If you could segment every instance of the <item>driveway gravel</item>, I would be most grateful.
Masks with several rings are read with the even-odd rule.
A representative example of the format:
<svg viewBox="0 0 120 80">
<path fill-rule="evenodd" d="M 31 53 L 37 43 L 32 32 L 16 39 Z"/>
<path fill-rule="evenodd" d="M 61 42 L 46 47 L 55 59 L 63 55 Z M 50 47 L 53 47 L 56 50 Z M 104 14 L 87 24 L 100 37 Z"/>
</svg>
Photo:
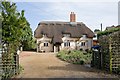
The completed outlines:
<svg viewBox="0 0 120 80">
<path fill-rule="evenodd" d="M 94 69 L 90 67 L 82 65 L 71 64 L 64 61 L 62 61 L 55 56 L 57 54 L 53 53 L 44 53 L 30 52 L 24 51 L 20 53 L 20 64 L 24 69 L 21 73 L 21 74 L 16 77 L 21 78 L 115 78 L 119 77 L 117 75 L 109 74 L 105 72 L 100 70 Z"/>
</svg>

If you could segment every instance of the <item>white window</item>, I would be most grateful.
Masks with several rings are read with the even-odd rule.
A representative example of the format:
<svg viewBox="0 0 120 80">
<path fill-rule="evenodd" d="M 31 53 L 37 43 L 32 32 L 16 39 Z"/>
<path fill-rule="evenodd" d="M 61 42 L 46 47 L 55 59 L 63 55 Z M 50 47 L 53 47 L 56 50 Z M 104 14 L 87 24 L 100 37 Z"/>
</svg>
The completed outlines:
<svg viewBox="0 0 120 80">
<path fill-rule="evenodd" d="M 81 42 L 81 46 L 85 46 L 85 42 Z"/>
<path fill-rule="evenodd" d="M 46 43 L 48 42 L 44 43 L 44 47 L 48 47 L 48 43 Z"/>
<path fill-rule="evenodd" d="M 64 46 L 66 47 L 70 47 L 70 42 L 64 42 Z"/>
</svg>

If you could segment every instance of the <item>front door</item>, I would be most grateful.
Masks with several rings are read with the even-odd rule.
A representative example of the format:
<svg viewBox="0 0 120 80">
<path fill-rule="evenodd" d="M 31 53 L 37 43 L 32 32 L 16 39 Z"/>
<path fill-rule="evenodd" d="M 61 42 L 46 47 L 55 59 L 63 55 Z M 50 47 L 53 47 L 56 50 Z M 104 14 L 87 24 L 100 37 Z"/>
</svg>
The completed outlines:
<svg viewBox="0 0 120 80">
<path fill-rule="evenodd" d="M 60 48 L 61 44 L 60 43 L 58 44 L 57 42 L 54 46 L 54 52 L 56 52 L 60 51 Z"/>
</svg>

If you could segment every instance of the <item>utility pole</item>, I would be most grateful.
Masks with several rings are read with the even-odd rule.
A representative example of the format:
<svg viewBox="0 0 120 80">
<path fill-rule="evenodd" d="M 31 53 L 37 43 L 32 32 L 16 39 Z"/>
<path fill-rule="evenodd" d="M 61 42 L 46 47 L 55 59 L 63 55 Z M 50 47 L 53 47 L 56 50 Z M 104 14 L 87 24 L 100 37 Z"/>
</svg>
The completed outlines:
<svg viewBox="0 0 120 80">
<path fill-rule="evenodd" d="M 101 24 L 101 32 L 102 30 L 102 22 Z"/>
</svg>

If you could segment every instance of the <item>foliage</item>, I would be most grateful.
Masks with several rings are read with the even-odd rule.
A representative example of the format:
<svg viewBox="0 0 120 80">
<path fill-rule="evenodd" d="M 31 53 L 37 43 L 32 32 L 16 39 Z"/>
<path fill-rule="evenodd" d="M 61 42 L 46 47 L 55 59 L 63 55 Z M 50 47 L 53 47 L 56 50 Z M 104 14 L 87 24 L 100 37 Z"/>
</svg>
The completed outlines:
<svg viewBox="0 0 120 80">
<path fill-rule="evenodd" d="M 95 29 L 94 32 L 99 32 L 100 30 L 99 29 Z"/>
<path fill-rule="evenodd" d="M 31 30 L 29 22 L 27 21 L 24 15 L 24 10 L 23 10 L 19 13 L 16 8 L 17 8 L 15 4 L 16 3 L 12 3 L 4 1 L 1 3 L 2 12 L 1 13 L 3 18 L 2 21 L 2 39 L 5 43 L 6 42 L 10 44 L 11 43 L 16 45 L 16 50 L 20 45 L 27 46 L 24 44 L 22 44 L 26 42 L 26 44 L 30 43 L 31 41 L 32 43 L 32 37 L 33 39 L 32 34 L 32 30 Z M 29 47 L 32 45 L 28 45 L 26 45 Z"/>
<path fill-rule="evenodd" d="M 120 31 L 120 28 L 111 28 L 113 29 L 102 31 L 103 32 L 98 32 L 98 37 L 103 35 L 107 35 L 114 32 L 119 31 Z"/>
<path fill-rule="evenodd" d="M 77 50 L 69 51 L 64 50 L 59 52 L 58 51 L 57 57 L 65 61 L 75 64 L 83 64 L 86 63 L 84 64 L 90 63 L 92 58 L 92 54 L 88 53 L 84 54 L 83 52 Z"/>
<path fill-rule="evenodd" d="M 19 67 L 18 73 L 21 73 L 24 69 L 20 64 Z"/>
<path fill-rule="evenodd" d="M 31 44 L 30 45 L 29 44 L 30 43 L 32 43 L 33 40 L 32 31 L 30 27 L 30 25 L 28 21 L 26 19 L 24 15 L 24 10 L 23 10 L 20 12 L 17 11 L 17 7 L 16 4 L 8 1 L 3 1 L 5 0 L 1 1 L 0 6 L 0 11 L 1 9 L 0 16 L 0 20 L 2 23 L 2 31 L 0 29 L 0 32 L 2 32 L 2 40 L 2 44 L 8 44 L 6 45 L 7 49 L 5 53 L 4 53 L 6 56 L 3 55 L 2 58 L 3 62 L 7 62 L 7 60 L 10 64 L 11 65 L 15 65 L 15 60 L 13 56 L 16 55 L 17 50 L 18 50 L 21 45 L 24 46 L 26 46 L 26 44 L 28 44 L 27 46 L 29 47 L 30 48 L 31 48 Z M 8 65 L 6 69 L 5 71 L 4 69 L 5 74 L 4 75 L 5 78 L 10 77 L 12 77 L 11 73 L 13 69 L 13 66 L 11 67 Z M 6 63 L 3 63 L 3 65 L 6 65 Z M 25 45 L 24 43 L 26 43 Z"/>
<path fill-rule="evenodd" d="M 23 46 L 23 50 L 25 50 L 30 51 L 28 50 L 36 51 L 36 43 L 35 45 L 36 41 L 33 37 L 32 40 L 28 41 L 29 40 L 25 40 L 23 43 L 24 45 Z"/>
</svg>

